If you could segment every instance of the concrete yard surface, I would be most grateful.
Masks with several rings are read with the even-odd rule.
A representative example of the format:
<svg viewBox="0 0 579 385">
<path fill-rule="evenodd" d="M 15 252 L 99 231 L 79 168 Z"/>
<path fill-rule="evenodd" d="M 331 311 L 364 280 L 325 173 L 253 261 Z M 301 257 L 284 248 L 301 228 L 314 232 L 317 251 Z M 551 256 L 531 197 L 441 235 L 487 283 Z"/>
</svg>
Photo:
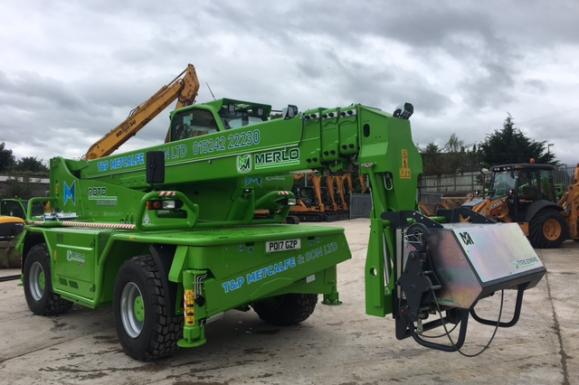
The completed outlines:
<svg viewBox="0 0 579 385">
<path fill-rule="evenodd" d="M 477 358 L 466 358 L 457 354 L 427 350 L 410 339 L 399 341 L 394 337 L 394 320 L 367 316 L 364 311 L 364 264 L 369 228 L 368 219 L 332 223 L 345 228 L 354 258 L 339 266 L 339 289 L 343 304 L 339 306 L 318 305 L 314 314 L 299 326 L 280 328 L 261 323 L 254 312 L 229 312 L 221 319 L 207 326 L 207 344 L 195 350 L 181 350 L 174 357 L 154 363 L 142 363 L 131 359 L 122 352 L 115 333 L 111 308 L 93 311 L 76 307 L 67 315 L 47 318 L 32 315 L 27 307 L 19 281 L 0 282 L 0 384 L 171 384 L 175 385 L 262 384 L 339 384 L 343 385 L 386 384 L 579 384 L 579 243 L 567 241 L 560 250 L 538 250 L 548 270 L 548 274 L 537 287 L 526 292 L 521 320 L 512 329 L 500 329 L 490 349 Z M 464 350 L 469 353 L 479 350 L 492 334 L 493 328 L 479 325 L 472 321 Z M 488 318 L 497 318 L 499 295 L 481 302 L 481 312 Z M 514 292 L 506 295 L 504 320 L 508 318 L 514 304 Z"/>
</svg>

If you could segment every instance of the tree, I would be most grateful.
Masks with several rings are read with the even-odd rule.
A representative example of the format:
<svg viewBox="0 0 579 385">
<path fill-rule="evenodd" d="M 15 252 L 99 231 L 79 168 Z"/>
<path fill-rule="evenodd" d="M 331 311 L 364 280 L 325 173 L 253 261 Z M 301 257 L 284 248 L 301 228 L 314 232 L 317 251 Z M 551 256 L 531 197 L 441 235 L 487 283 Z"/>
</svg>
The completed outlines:
<svg viewBox="0 0 579 385">
<path fill-rule="evenodd" d="M 449 153 L 455 153 L 464 151 L 464 142 L 458 138 L 456 134 L 452 133 L 445 146 L 445 151 Z"/>
<path fill-rule="evenodd" d="M 21 182 L 16 179 L 10 179 L 5 182 L 4 192 L 3 196 L 8 197 L 19 198 L 24 199 L 28 199 L 32 197 L 32 190 L 31 185 L 27 181 Z"/>
<path fill-rule="evenodd" d="M 14 168 L 15 170 L 19 171 L 42 172 L 48 172 L 48 169 L 41 161 L 34 157 L 24 157 L 19 160 Z"/>
<path fill-rule="evenodd" d="M 434 143 L 429 143 L 426 147 L 422 152 L 423 166 L 423 173 L 426 175 L 438 175 L 443 172 L 442 167 L 442 155 L 440 148 Z"/>
<path fill-rule="evenodd" d="M 5 148 L 5 143 L 3 142 L 1 143 L 0 144 L 0 171 L 6 171 L 13 167 L 15 164 L 15 158 L 11 150 Z"/>
<path fill-rule="evenodd" d="M 423 152 L 425 154 L 436 154 L 440 153 L 440 150 L 438 146 L 434 143 L 429 143 Z"/>
<path fill-rule="evenodd" d="M 482 153 L 482 160 L 489 166 L 507 163 L 527 163 L 532 157 L 538 163 L 546 163 L 557 164 L 554 154 L 547 151 L 546 141 L 536 141 L 525 136 L 520 129 L 516 128 L 512 116 L 508 115 L 501 130 L 496 130 L 486 138 L 479 147 Z"/>
<path fill-rule="evenodd" d="M 453 133 L 449 138 L 445 145 L 442 149 L 434 143 L 430 143 L 421 151 L 423 160 L 424 170 L 424 175 L 431 175 L 454 174 L 466 172 L 479 171 L 481 167 L 481 152 L 475 143 L 472 148 L 466 145 L 463 140 L 459 139 L 457 135 Z"/>
</svg>

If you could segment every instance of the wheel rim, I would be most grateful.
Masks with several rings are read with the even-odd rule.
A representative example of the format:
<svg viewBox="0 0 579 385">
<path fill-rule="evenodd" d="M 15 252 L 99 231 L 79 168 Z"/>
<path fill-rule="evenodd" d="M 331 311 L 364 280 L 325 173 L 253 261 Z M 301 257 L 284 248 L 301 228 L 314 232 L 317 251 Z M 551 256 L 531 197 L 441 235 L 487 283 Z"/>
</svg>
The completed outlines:
<svg viewBox="0 0 579 385">
<path fill-rule="evenodd" d="M 550 241 L 554 241 L 558 239 L 560 237 L 562 230 L 560 223 L 555 219 L 553 218 L 549 218 L 544 222 L 543 227 L 543 233 L 546 239 Z"/>
<path fill-rule="evenodd" d="M 42 266 L 39 262 L 35 262 L 30 266 L 29 277 L 29 287 L 32 298 L 36 301 L 40 301 L 44 294 L 45 289 L 46 281 L 44 270 Z"/>
<path fill-rule="evenodd" d="M 120 312 L 123 325 L 126 332 L 130 337 L 135 338 L 141 334 L 143 328 L 145 317 L 145 309 L 142 295 L 138 286 L 132 282 L 128 282 L 123 289 L 121 296 Z"/>
</svg>

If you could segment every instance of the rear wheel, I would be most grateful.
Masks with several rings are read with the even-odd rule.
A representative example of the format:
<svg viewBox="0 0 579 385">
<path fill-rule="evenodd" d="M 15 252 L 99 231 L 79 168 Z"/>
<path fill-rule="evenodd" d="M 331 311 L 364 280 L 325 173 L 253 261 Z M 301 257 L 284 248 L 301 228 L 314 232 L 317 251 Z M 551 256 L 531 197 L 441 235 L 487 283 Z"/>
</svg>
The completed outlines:
<svg viewBox="0 0 579 385">
<path fill-rule="evenodd" d="M 113 302 L 116 331 L 125 353 L 137 360 L 148 361 L 171 355 L 177 348 L 177 342 L 182 332 L 182 318 L 170 313 L 170 302 L 169 294 L 165 292 L 160 271 L 158 267 L 151 256 L 137 256 L 125 262 L 119 272 L 115 286 Z"/>
<path fill-rule="evenodd" d="M 555 248 L 559 247 L 566 237 L 566 224 L 564 219 L 559 211 L 552 209 L 546 209 L 537 213 L 530 223 L 530 240 L 533 246 L 537 248 Z"/>
<path fill-rule="evenodd" d="M 26 299 L 28 306 L 33 313 L 37 315 L 58 315 L 68 312 L 74 303 L 63 299 L 52 291 L 50 258 L 47 249 L 46 244 L 42 243 L 32 247 L 28 253 L 23 266 L 23 283 Z"/>
<path fill-rule="evenodd" d="M 278 326 L 287 326 L 297 324 L 305 320 L 314 312 L 317 302 L 317 294 L 285 294 L 255 302 L 252 306 L 254 310 L 262 320 L 270 324 Z"/>
</svg>

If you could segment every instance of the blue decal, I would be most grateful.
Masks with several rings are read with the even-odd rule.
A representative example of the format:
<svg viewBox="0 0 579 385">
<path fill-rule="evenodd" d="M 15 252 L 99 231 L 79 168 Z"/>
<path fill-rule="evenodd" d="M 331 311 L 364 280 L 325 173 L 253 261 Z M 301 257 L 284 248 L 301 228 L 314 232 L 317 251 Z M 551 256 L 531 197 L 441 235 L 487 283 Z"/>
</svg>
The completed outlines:
<svg viewBox="0 0 579 385">
<path fill-rule="evenodd" d="M 105 172 L 111 170 L 115 170 L 127 168 L 144 165 L 145 163 L 145 154 L 142 152 L 134 154 L 131 154 L 97 162 L 97 168 L 99 172 Z"/>
<path fill-rule="evenodd" d="M 99 172 L 104 172 L 108 171 L 109 167 L 109 165 L 108 161 L 100 161 L 98 162 L 97 163 L 97 167 Z"/>
<path fill-rule="evenodd" d="M 245 177 L 244 180 L 244 187 L 257 186 L 261 186 L 262 184 L 262 178 L 260 177 Z"/>
<path fill-rule="evenodd" d="M 246 284 L 250 285 L 251 284 L 273 276 L 296 267 L 296 261 L 295 257 L 291 257 L 279 262 L 275 263 L 248 273 L 245 277 L 241 276 L 222 283 L 222 288 L 226 294 L 237 290 L 241 288 Z"/>
<path fill-rule="evenodd" d="M 139 153 L 135 154 L 132 154 L 116 158 L 110 160 L 110 166 L 111 170 L 115 170 L 125 168 L 132 167 L 140 165 L 144 165 L 145 162 L 144 157 L 144 153 Z"/>
<path fill-rule="evenodd" d="M 334 253 L 338 251 L 338 246 L 337 242 L 329 242 L 313 249 L 307 251 L 303 254 L 299 254 L 294 257 L 290 257 L 283 260 L 252 271 L 244 275 L 229 280 L 222 283 L 222 287 L 225 293 L 229 294 L 246 286 L 248 286 L 289 270 L 295 269 L 299 265 L 308 264 L 326 255 Z M 319 239 L 314 243 L 320 243 Z M 240 248 L 240 252 L 245 251 Z"/>
<path fill-rule="evenodd" d="M 223 288 L 225 293 L 230 293 L 228 292 L 234 291 L 242 287 L 244 283 L 244 278 L 240 276 L 236 279 L 234 279 L 224 282 L 222 285 Z"/>
<path fill-rule="evenodd" d="M 76 196 L 75 192 L 76 188 L 76 181 L 73 181 L 71 185 L 69 186 L 66 181 L 65 183 L 64 181 L 64 205 L 66 205 L 69 200 L 72 201 L 72 205 L 76 205 Z"/>
<path fill-rule="evenodd" d="M 267 278 L 296 267 L 296 262 L 294 257 L 290 257 L 284 261 L 270 265 L 247 274 L 247 283 L 250 284 L 257 282 L 263 279 Z"/>
</svg>

